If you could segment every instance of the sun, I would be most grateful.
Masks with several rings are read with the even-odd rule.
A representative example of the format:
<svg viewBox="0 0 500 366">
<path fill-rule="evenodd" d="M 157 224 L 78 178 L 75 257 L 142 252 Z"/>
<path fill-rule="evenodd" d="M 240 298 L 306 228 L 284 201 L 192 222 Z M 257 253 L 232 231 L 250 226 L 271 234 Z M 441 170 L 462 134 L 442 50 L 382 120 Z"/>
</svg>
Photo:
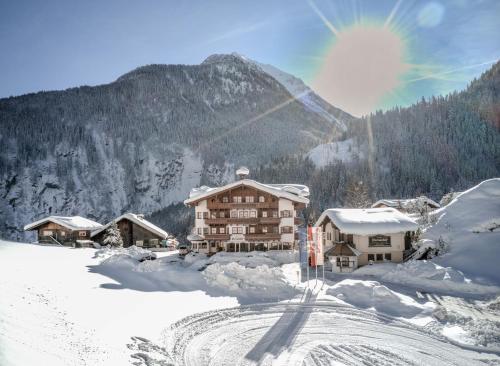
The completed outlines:
<svg viewBox="0 0 500 366">
<path fill-rule="evenodd" d="M 383 97 L 396 90 L 401 82 L 401 76 L 411 67 L 405 61 L 405 43 L 402 37 L 395 32 L 389 27 L 382 25 L 369 25 L 357 24 L 349 28 L 337 31 L 331 47 L 325 57 L 312 85 L 315 90 L 327 100 L 333 102 L 336 106 L 357 116 L 362 116 L 374 111 Z"/>
</svg>

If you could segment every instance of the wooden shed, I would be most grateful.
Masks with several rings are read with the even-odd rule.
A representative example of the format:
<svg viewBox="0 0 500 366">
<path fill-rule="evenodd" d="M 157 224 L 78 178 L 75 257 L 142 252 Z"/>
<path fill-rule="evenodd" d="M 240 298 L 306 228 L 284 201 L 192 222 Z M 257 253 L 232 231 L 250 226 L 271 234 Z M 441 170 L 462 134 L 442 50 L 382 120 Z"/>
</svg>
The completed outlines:
<svg viewBox="0 0 500 366">
<path fill-rule="evenodd" d="M 125 248 L 134 245 L 139 247 L 150 248 L 166 248 L 168 244 L 167 241 L 169 234 L 159 227 L 144 219 L 143 215 L 130 213 L 126 213 L 91 233 L 91 239 L 101 244 L 103 244 L 106 229 L 114 222 L 116 222 L 122 237 Z"/>
</svg>

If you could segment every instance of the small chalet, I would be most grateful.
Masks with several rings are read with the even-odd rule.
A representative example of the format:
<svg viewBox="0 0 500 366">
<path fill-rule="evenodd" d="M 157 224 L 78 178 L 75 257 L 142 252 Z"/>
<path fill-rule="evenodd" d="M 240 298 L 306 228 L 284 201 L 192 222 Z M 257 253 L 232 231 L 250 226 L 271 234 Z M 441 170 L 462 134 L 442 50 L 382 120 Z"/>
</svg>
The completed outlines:
<svg viewBox="0 0 500 366">
<path fill-rule="evenodd" d="M 370 207 L 375 208 L 384 208 L 388 207 L 396 209 L 401 212 L 409 214 L 420 213 L 424 213 L 432 211 L 440 207 L 440 205 L 431 199 L 425 196 L 419 196 L 421 197 L 406 199 L 383 199 L 376 202 Z"/>
<path fill-rule="evenodd" d="M 102 225 L 94 221 L 78 216 L 65 217 L 63 216 L 50 216 L 34 222 L 25 226 L 24 231 L 37 231 L 37 242 L 44 244 L 52 244 L 70 246 L 88 246 L 92 243 L 90 240 L 91 231 L 96 230 L 102 227 Z"/>
<path fill-rule="evenodd" d="M 411 242 L 412 236 L 418 225 L 413 219 L 393 208 L 375 208 L 371 209 L 329 209 L 323 212 L 314 226 L 322 227 L 325 253 L 332 265 L 332 271 L 339 272 L 352 271 L 358 267 L 373 262 L 389 261 L 394 262 L 402 262 L 404 251 L 411 248 Z"/>
<path fill-rule="evenodd" d="M 144 219 L 143 215 L 127 213 L 120 216 L 99 229 L 95 230 L 91 233 L 91 239 L 103 245 L 103 242 L 106 230 L 113 222 L 116 222 L 122 237 L 125 248 L 133 245 L 140 247 L 155 249 L 153 248 L 168 248 L 172 244 L 172 240 L 169 240 L 169 234 L 159 227 Z"/>
</svg>

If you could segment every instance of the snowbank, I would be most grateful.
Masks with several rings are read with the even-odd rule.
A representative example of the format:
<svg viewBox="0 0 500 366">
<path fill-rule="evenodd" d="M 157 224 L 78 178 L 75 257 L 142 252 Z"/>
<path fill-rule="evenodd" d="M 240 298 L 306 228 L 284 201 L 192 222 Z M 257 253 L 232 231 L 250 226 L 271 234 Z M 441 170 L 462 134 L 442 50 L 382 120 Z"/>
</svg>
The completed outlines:
<svg viewBox="0 0 500 366">
<path fill-rule="evenodd" d="M 395 292 L 375 281 L 366 281 L 347 279 L 338 283 L 326 291 L 327 294 L 334 296 L 354 306 L 366 309 L 372 309 L 393 316 L 399 317 L 412 318 L 424 312 L 430 313 L 434 308 L 433 303 L 420 304 L 408 296 Z"/>
<path fill-rule="evenodd" d="M 434 262 L 446 267 L 450 266 L 461 271 L 469 278 L 480 283 L 500 285 L 500 272 L 499 268 L 500 252 L 500 231 L 499 227 L 500 219 L 500 177 L 484 181 L 478 185 L 460 194 L 446 206 L 431 213 L 437 223 L 426 230 L 422 238 L 429 241 L 439 250 L 439 256 L 433 259 Z"/>
<path fill-rule="evenodd" d="M 216 287 L 247 300 L 257 301 L 278 301 L 281 299 L 291 298 L 297 291 L 287 283 L 281 270 L 276 267 L 270 267 L 266 265 L 261 265 L 254 268 L 249 268 L 235 262 L 225 264 L 215 263 L 207 267 L 202 273 L 208 285 Z"/>
<path fill-rule="evenodd" d="M 465 277 L 463 273 L 450 267 L 443 267 L 431 261 L 419 260 L 399 264 L 389 263 L 369 265 L 360 268 L 353 273 L 354 276 L 372 276 L 385 282 L 399 284 L 415 288 L 420 291 L 462 295 L 486 295 L 495 294 L 500 291 L 500 287 L 482 285 L 474 283 Z"/>
</svg>

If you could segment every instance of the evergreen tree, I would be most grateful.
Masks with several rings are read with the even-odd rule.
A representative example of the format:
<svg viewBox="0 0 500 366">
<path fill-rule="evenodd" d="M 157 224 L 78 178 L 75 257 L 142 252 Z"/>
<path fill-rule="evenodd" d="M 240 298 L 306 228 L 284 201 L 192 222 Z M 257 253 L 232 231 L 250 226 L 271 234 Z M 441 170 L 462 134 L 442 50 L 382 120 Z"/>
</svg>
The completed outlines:
<svg viewBox="0 0 500 366">
<path fill-rule="evenodd" d="M 106 230 L 106 234 L 105 232 L 103 243 L 106 245 L 110 245 L 110 246 L 119 248 L 123 247 L 123 240 L 121 236 L 121 234 L 117 225 L 116 222 L 112 222 L 112 223 Z"/>
</svg>

